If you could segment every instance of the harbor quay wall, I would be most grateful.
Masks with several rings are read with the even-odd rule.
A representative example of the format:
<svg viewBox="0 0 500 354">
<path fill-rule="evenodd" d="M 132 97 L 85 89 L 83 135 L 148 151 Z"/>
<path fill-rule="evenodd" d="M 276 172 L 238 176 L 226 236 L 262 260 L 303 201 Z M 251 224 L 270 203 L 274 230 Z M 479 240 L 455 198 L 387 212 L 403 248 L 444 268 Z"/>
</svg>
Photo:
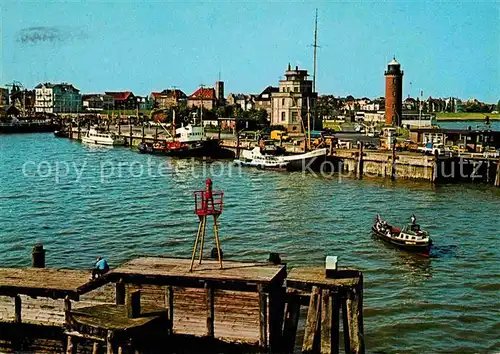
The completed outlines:
<svg viewBox="0 0 500 354">
<path fill-rule="evenodd" d="M 316 162 L 311 170 L 328 173 L 335 172 L 358 178 L 367 177 L 376 177 L 396 179 L 422 180 L 432 182 L 459 182 L 479 181 L 491 184 L 500 188 L 500 158 L 485 157 L 472 154 L 464 154 L 460 156 L 427 156 L 420 153 L 375 150 L 349 149 L 330 149 L 324 165 Z M 137 146 L 143 141 L 153 143 L 167 138 L 164 132 L 159 132 L 148 129 L 143 133 L 141 128 L 128 129 L 124 126 L 120 133 L 129 146 Z M 225 152 L 224 157 L 238 157 L 243 149 L 251 149 L 258 145 L 256 141 L 242 139 L 238 141 L 233 137 L 221 136 L 221 146 Z M 84 128 L 73 127 L 70 137 L 76 140 L 80 140 L 86 129 Z M 284 145 L 288 153 L 303 153 L 303 146 L 290 144 Z M 212 136 L 217 137 L 217 133 Z"/>
</svg>

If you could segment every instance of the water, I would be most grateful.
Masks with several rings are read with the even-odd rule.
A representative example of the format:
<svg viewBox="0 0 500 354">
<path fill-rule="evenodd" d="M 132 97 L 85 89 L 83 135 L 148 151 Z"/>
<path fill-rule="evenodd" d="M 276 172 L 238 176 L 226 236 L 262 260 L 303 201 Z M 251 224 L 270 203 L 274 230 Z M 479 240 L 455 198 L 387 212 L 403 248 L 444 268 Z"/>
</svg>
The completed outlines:
<svg viewBox="0 0 500 354">
<path fill-rule="evenodd" d="M 325 255 L 339 255 L 340 265 L 360 268 L 365 274 L 365 335 L 368 352 L 494 352 L 500 350 L 499 299 L 500 282 L 499 259 L 500 255 L 499 232 L 500 189 L 482 184 L 456 184 L 433 186 L 429 183 L 341 178 L 325 178 L 299 173 L 270 172 L 232 169 L 228 177 L 229 162 L 210 164 L 142 155 L 125 148 L 97 148 L 43 134 L 0 136 L 0 267 L 29 266 L 32 243 L 42 241 L 47 249 L 47 266 L 89 268 L 97 255 L 105 256 L 113 267 L 141 253 L 189 257 L 198 221 L 194 214 L 192 192 L 204 186 L 204 174 L 210 175 L 210 168 L 216 175 L 224 168 L 224 177 L 214 177 L 215 188 L 225 191 L 225 209 L 220 221 L 223 248 L 226 258 L 265 260 L 270 252 L 279 252 L 290 267 L 302 265 L 323 265 Z M 431 232 L 435 245 L 431 258 L 426 259 L 393 249 L 371 238 L 370 226 L 377 213 L 400 225 L 414 212 L 424 228 Z M 168 163 L 159 171 L 158 163 Z M 59 177 L 54 173 L 59 165 Z"/>
<path fill-rule="evenodd" d="M 468 129 L 469 126 L 473 130 L 489 130 L 500 131 L 500 121 L 496 120 L 492 120 L 488 125 L 484 124 L 484 121 L 438 121 L 438 125 L 442 128 L 447 129 Z"/>
</svg>

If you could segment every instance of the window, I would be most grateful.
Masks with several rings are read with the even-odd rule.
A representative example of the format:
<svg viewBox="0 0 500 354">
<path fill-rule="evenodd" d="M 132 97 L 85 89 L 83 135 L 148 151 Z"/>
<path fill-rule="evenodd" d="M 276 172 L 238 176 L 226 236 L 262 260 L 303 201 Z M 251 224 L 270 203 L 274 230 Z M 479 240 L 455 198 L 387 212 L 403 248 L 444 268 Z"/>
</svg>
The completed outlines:
<svg viewBox="0 0 500 354">
<path fill-rule="evenodd" d="M 393 77 L 393 83 L 395 86 L 397 82 L 397 78 L 395 77 Z"/>
<path fill-rule="evenodd" d="M 285 104 L 285 100 L 283 97 L 282 102 L 282 106 L 286 105 Z"/>
<path fill-rule="evenodd" d="M 396 97 L 396 90 L 392 90 L 394 91 L 392 92 L 394 97 Z"/>
<path fill-rule="evenodd" d="M 282 122 L 285 121 L 285 112 L 281 112 L 281 120 Z"/>
<path fill-rule="evenodd" d="M 298 120 L 298 112 L 292 112 L 292 120 L 291 118 L 292 123 L 296 123 Z"/>
<path fill-rule="evenodd" d="M 298 87 L 294 87 L 294 92 L 299 92 L 299 88 Z"/>
</svg>

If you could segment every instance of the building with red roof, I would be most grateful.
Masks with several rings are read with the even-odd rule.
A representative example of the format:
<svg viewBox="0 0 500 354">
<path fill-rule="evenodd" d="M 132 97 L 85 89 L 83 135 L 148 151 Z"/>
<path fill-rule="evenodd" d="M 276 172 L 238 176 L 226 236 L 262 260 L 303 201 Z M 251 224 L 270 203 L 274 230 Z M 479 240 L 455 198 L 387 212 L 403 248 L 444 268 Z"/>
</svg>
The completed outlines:
<svg viewBox="0 0 500 354">
<path fill-rule="evenodd" d="M 152 102 L 153 108 L 160 109 L 168 109 L 177 106 L 186 101 L 187 96 L 182 90 L 176 89 L 167 89 L 160 92 L 151 92 L 150 97 Z"/>
<path fill-rule="evenodd" d="M 201 87 L 190 95 L 187 99 L 187 104 L 189 108 L 196 107 L 202 107 L 206 109 L 213 109 L 216 105 L 217 101 L 214 88 L 207 88 Z"/>
<path fill-rule="evenodd" d="M 110 96 L 113 98 L 114 104 L 114 109 L 136 109 L 137 103 L 137 101 L 133 93 L 129 91 L 126 91 L 122 92 L 105 92 L 105 94 Z"/>
</svg>

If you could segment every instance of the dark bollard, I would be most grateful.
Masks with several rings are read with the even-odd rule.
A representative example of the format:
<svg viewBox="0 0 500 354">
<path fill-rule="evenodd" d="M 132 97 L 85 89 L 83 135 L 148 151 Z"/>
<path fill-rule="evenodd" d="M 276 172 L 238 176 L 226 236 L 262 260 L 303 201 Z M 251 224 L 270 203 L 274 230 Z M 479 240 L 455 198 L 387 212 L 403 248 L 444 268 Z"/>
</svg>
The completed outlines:
<svg viewBox="0 0 500 354">
<path fill-rule="evenodd" d="M 270 252 L 268 261 L 276 265 L 282 264 L 281 263 L 281 259 L 279 253 L 271 253 Z"/>
<path fill-rule="evenodd" d="M 217 248 L 213 247 L 215 248 L 212 248 L 210 256 L 211 258 L 218 259 L 218 255 Z M 220 251 L 221 255 L 221 259 L 223 259 L 223 253 L 222 248 Z"/>
<path fill-rule="evenodd" d="M 32 267 L 39 268 L 44 268 L 45 266 L 45 250 L 42 243 L 36 243 L 33 248 L 32 251 Z"/>
</svg>

